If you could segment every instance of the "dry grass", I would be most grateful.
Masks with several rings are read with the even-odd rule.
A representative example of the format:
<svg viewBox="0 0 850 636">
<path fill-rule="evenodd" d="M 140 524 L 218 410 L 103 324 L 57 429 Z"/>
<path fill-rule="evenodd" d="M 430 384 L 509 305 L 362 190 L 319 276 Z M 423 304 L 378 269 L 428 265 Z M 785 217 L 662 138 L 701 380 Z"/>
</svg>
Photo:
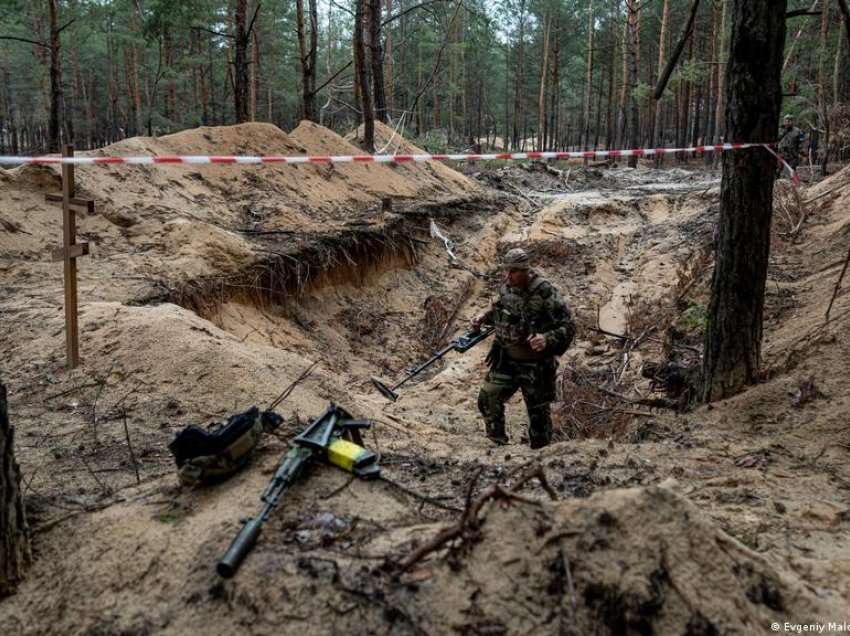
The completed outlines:
<svg viewBox="0 0 850 636">
<path fill-rule="evenodd" d="M 567 367 L 559 378 L 558 393 L 561 399 L 553 405 L 553 437 L 555 441 L 575 439 L 618 437 L 624 433 L 634 412 L 629 403 L 612 395 L 601 388 L 606 382 L 606 373 L 595 372 L 588 369 Z"/>
</svg>

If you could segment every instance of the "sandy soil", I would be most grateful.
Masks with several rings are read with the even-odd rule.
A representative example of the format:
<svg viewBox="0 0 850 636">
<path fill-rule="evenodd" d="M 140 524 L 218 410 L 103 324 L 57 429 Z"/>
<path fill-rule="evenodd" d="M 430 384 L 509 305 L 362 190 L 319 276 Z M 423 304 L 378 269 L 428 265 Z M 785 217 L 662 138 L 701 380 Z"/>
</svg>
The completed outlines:
<svg viewBox="0 0 850 636">
<path fill-rule="evenodd" d="M 576 428 L 558 418 L 560 442 L 538 453 L 523 444 L 525 417 L 518 398 L 509 405 L 510 446 L 495 449 L 484 437 L 474 401 L 487 347 L 449 356 L 387 404 L 369 385 L 373 374 L 392 380 L 447 340 L 492 299 L 497 285 L 496 253 L 519 243 L 530 249 L 539 268 L 566 294 L 582 326 L 576 345 L 561 361 L 564 374 L 594 374 L 629 400 L 651 395 L 641 367 L 670 353 L 671 329 L 692 330 L 675 341 L 692 347 L 712 268 L 700 256 L 712 242 L 718 207 L 716 175 L 680 170 L 571 170 L 567 175 L 534 168 L 485 169 L 473 179 L 442 165 L 280 168 L 95 168 L 79 171 L 80 189 L 98 200 L 97 214 L 80 220 L 80 233 L 94 244 L 92 256 L 80 262 L 82 368 L 64 370 L 60 269 L 43 256 L 58 237 L 58 210 L 43 203 L 44 193 L 58 189 L 55 173 L 46 168 L 0 171 L 0 267 L 4 282 L 0 346 L 33 532 L 35 563 L 19 593 L 0 602 L 2 633 L 55 634 L 316 633 L 763 633 L 774 622 L 845 621 L 850 613 L 850 514 L 847 427 L 848 294 L 838 294 L 829 327 L 822 320 L 850 240 L 850 190 L 829 191 L 850 180 L 850 168 L 803 193 L 814 211 L 798 239 L 775 238 L 768 289 L 764 381 L 733 400 L 683 413 L 620 404 L 616 431 L 606 411 Z M 213 567 L 244 517 L 258 509 L 260 493 L 301 419 L 320 413 L 330 399 L 375 422 L 366 443 L 381 452 L 385 481 L 359 483 L 333 467 L 318 466 L 288 494 L 235 580 L 219 581 Z M 179 488 L 166 445 L 186 423 L 210 423 L 253 404 L 266 404 L 316 359 L 320 365 L 278 410 L 288 419 L 280 438 L 268 437 L 247 469 L 222 485 L 196 491 Z M 262 125 L 198 130 L 155 139 L 131 139 L 102 153 L 355 152 L 350 140 L 305 122 L 290 134 Z M 475 531 L 402 574 L 393 564 L 461 515 L 467 496 L 497 482 L 511 484 L 530 459 L 541 463 L 558 501 L 532 481 L 518 499 L 489 503 Z M 644 324 L 664 324 L 671 311 L 677 318 L 667 331 L 649 331 L 635 351 L 589 327 L 635 336 Z M 456 262 L 429 232 L 431 218 L 455 244 Z M 381 197 L 393 196 L 398 205 L 391 215 L 380 212 Z M 802 382 L 816 386 L 812 400 L 796 400 Z M 683 276 L 695 279 L 681 299 Z M 384 145 L 393 131 L 378 129 Z"/>
</svg>

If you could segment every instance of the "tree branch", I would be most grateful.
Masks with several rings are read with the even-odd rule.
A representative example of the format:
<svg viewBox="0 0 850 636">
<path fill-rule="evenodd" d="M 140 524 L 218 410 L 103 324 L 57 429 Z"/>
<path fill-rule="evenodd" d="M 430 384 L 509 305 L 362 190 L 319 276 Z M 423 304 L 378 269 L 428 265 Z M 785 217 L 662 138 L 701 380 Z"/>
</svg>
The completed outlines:
<svg viewBox="0 0 850 636">
<path fill-rule="evenodd" d="M 653 99 L 657 101 L 661 98 L 671 75 L 677 63 L 687 41 L 694 29 L 694 24 L 700 0 L 693 0 L 690 11 L 689 17 L 681 36 L 656 85 L 653 96 Z"/>
<path fill-rule="evenodd" d="M 0 40 L 5 40 L 16 41 L 30 44 L 50 49 L 49 45 L 42 42 L 32 40 L 24 38 L 13 36 L 0 36 Z"/>
<path fill-rule="evenodd" d="M 786 19 L 803 16 L 817 16 L 821 15 L 821 11 L 814 11 L 802 9 L 791 11 L 786 13 Z"/>
<path fill-rule="evenodd" d="M 343 72 L 347 69 L 353 65 L 353 59 L 339 69 L 317 88 L 312 92 L 313 95 L 318 94 L 318 92 L 324 88 L 339 76 Z"/>
<path fill-rule="evenodd" d="M 57 29 L 57 35 L 59 34 L 68 27 L 76 21 L 76 17 L 72 18 L 62 26 Z"/>
<path fill-rule="evenodd" d="M 427 0 L 407 8 L 400 12 L 394 15 L 389 17 L 380 24 L 382 28 L 409 13 L 420 8 L 433 4 L 446 2 L 449 0 Z"/>
<path fill-rule="evenodd" d="M 449 22 L 446 35 L 441 47 L 438 52 L 437 58 L 434 67 L 430 76 L 416 96 L 410 110 L 412 112 L 416 111 L 419 100 L 433 81 L 440 67 L 443 54 L 450 38 L 450 32 L 462 4 L 461 0 L 458 0 L 453 14 Z"/>
<path fill-rule="evenodd" d="M 217 36 L 225 38 L 235 39 L 235 36 L 231 34 L 223 33 L 201 26 L 192 26 L 191 28 L 194 30 L 204 31 Z"/>
<path fill-rule="evenodd" d="M 261 3 L 257 3 L 254 14 L 249 24 L 248 28 L 246 32 L 246 37 L 250 36 L 254 26 L 254 24 L 258 16 L 259 11 L 261 7 Z"/>
</svg>

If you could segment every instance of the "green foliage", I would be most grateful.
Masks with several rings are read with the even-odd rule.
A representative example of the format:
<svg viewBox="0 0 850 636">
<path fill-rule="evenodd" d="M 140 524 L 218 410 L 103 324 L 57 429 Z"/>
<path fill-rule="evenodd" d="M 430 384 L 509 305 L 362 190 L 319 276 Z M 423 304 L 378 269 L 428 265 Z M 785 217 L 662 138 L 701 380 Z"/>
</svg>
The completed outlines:
<svg viewBox="0 0 850 636">
<path fill-rule="evenodd" d="M 427 149 L 440 152 L 469 147 L 475 136 L 526 139 L 539 127 L 540 89 L 543 78 L 544 114 L 556 128 L 556 146 L 579 144 L 587 86 L 588 28 L 593 28 L 593 63 L 590 102 L 590 132 L 609 148 L 622 139 L 605 140 L 609 115 L 616 134 L 620 131 L 625 4 L 609 0 L 465 0 L 460 6 L 455 0 L 391 0 L 393 19 L 384 13 L 384 53 L 389 115 L 394 121 L 407 112 L 405 131 Z M 79 147 L 105 144 L 128 135 L 172 132 L 201 124 L 220 125 L 234 122 L 232 0 L 58 0 L 60 26 L 73 21 L 60 35 L 66 129 Z M 295 5 L 292 0 L 262 0 L 255 27 L 260 60 L 256 68 L 256 119 L 290 129 L 298 124 L 301 84 Z M 38 151 L 49 108 L 49 51 L 44 47 L 6 38 L 0 41 L 0 151 L 9 152 L 10 130 L 22 131 L 22 150 Z M 717 108 L 707 103 L 708 87 L 717 80 L 720 34 L 711 31 L 718 22 L 717 3 L 701 3 L 695 39 L 688 44 L 663 96 L 665 138 L 676 138 L 675 125 L 705 125 Z M 822 59 L 829 74 L 827 96 L 831 104 L 835 53 L 846 44 L 837 22 L 831 22 L 824 50 L 819 45 L 819 19 L 799 19 L 790 22 L 786 47 L 789 58 L 782 80 L 797 87 L 797 95 L 786 99 L 785 109 L 801 116 L 801 121 L 817 121 L 817 65 Z M 319 0 L 319 48 L 316 60 L 318 85 L 351 62 L 354 0 Z M 657 69 L 662 0 L 641 3 L 639 83 L 625 87 L 638 101 L 645 137 Z M 322 123 L 344 133 L 360 121 L 350 65 L 318 92 Z M 44 42 L 49 39 L 45 1 L 0 0 L 0 35 Z M 665 56 L 669 56 L 687 15 L 690 0 L 671 0 Z M 681 116 L 686 91 L 692 113 L 699 107 L 701 118 Z M 248 0 L 248 18 L 253 15 L 259 0 Z M 681 131 L 684 139 L 703 132 Z M 543 55 L 547 24 L 549 51 Z M 550 61 L 542 78 L 544 56 Z"/>
<path fill-rule="evenodd" d="M 702 333 L 706 329 L 709 315 L 706 306 L 693 301 L 689 301 L 687 309 L 683 312 L 681 317 L 687 330 L 691 332 L 697 332 Z"/>
</svg>

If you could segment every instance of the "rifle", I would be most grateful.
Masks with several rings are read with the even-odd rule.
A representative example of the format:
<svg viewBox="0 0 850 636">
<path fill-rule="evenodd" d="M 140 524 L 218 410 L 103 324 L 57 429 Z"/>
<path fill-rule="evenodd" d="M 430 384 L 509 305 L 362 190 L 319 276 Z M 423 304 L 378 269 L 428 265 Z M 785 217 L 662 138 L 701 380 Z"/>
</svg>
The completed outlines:
<svg viewBox="0 0 850 636">
<path fill-rule="evenodd" d="M 219 576 L 231 578 L 255 543 L 262 527 L 287 489 L 297 480 L 313 460 L 323 459 L 348 471 L 361 478 L 377 478 L 380 474 L 377 454 L 363 446 L 360 430 L 371 427 L 370 421 L 353 419 L 347 411 L 331 403 L 323 413 L 317 418 L 300 434 L 292 440 L 294 445 L 286 453 L 261 497 L 263 505 L 256 516 L 248 518 L 216 567 Z"/>
<path fill-rule="evenodd" d="M 397 389 L 451 351 L 465 352 L 488 337 L 494 331 L 494 327 L 490 327 L 480 330 L 470 330 L 450 341 L 447 346 L 440 350 L 432 357 L 418 366 L 400 381 L 391 387 L 375 377 L 371 378 L 372 383 L 381 394 L 388 399 L 394 402 L 398 399 Z"/>
</svg>

